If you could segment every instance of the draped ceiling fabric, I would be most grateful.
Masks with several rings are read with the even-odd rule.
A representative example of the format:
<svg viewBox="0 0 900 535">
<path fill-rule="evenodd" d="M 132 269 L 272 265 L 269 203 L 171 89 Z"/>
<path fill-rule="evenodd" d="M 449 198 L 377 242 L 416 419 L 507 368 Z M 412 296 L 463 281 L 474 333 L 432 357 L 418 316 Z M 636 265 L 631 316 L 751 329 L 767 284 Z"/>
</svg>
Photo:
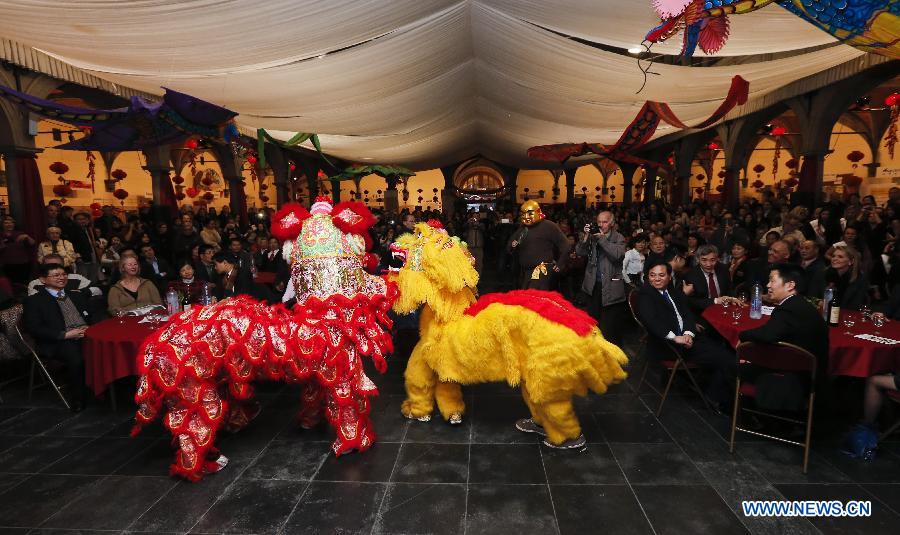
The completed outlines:
<svg viewBox="0 0 900 535">
<path fill-rule="evenodd" d="M 646 100 L 665 101 L 686 124 L 697 123 L 717 108 L 736 74 L 751 82 L 748 105 L 783 86 L 865 55 L 844 44 L 809 50 L 836 42 L 832 37 L 774 5 L 733 19 L 730 40 L 718 56 L 736 56 L 728 66 L 692 67 L 656 64 L 642 93 L 643 76 L 633 56 L 590 46 L 567 36 L 625 50 L 639 44 L 647 30 L 659 22 L 648 0 L 331 0 L 309 1 L 285 0 L 159 0 L 139 2 L 22 0 L 0 2 L 0 36 L 17 41 L 113 83 L 157 95 L 167 86 L 239 112 L 238 124 L 246 133 L 262 127 L 278 139 L 287 139 L 297 132 L 318 132 L 324 152 L 352 161 L 403 165 L 418 170 L 451 164 L 479 154 L 516 167 L 542 167 L 546 163 L 528 159 L 525 149 L 535 145 L 586 141 L 613 144 Z M 653 47 L 653 52 L 678 54 L 681 40 Z M 753 56 L 794 51 L 773 61 Z M 675 129 L 662 126 L 657 137 Z"/>
</svg>

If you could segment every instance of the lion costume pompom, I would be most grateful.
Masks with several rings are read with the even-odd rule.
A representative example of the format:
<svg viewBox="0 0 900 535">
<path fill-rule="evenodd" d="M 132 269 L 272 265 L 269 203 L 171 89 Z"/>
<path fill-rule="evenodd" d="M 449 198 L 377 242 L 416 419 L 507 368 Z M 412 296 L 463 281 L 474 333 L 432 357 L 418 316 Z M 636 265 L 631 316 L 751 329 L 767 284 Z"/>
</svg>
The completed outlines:
<svg viewBox="0 0 900 535">
<path fill-rule="evenodd" d="M 395 277 L 401 294 L 393 307 L 398 313 L 409 313 L 424 305 L 420 323 L 421 337 L 410 358 L 405 374 L 407 397 L 402 406 L 403 415 L 426 421 L 433 411 L 435 399 L 442 417 L 452 423 L 460 422 L 465 410 L 460 385 L 504 380 L 513 387 L 519 385 L 537 427 L 529 431 L 546 434 L 549 445 L 569 444 L 581 438 L 581 429 L 572 407 L 571 397 L 592 391 L 605 394 L 608 385 L 626 378 L 622 367 L 628 360 L 620 348 L 605 340 L 592 318 L 555 293 L 529 290 L 490 294 L 476 300 L 474 290 L 479 280 L 466 246 L 434 223 L 416 225 L 414 233 L 403 235 L 391 248 L 406 261 Z"/>
</svg>

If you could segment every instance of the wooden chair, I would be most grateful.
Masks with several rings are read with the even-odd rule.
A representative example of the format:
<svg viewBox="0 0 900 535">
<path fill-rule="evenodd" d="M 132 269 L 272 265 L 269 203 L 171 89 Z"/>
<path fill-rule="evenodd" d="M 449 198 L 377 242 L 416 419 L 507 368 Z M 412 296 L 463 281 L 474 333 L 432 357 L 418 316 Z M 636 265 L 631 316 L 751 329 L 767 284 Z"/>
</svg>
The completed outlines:
<svg viewBox="0 0 900 535">
<path fill-rule="evenodd" d="M 36 367 L 39 367 L 48 384 L 52 387 L 67 409 L 71 408 L 68 402 L 50 373 L 45 363 L 35 348 L 37 347 L 33 340 L 28 335 L 24 334 L 20 324 L 17 324 L 15 330 L 21 344 L 30 354 L 32 358 L 29 375 L 28 396 L 29 402 L 32 397 L 32 393 L 35 387 L 35 373 Z"/>
<path fill-rule="evenodd" d="M 740 373 L 736 379 L 735 394 L 730 437 L 730 453 L 734 451 L 736 430 L 742 432 L 801 447 L 804 449 L 802 470 L 807 474 L 815 396 L 816 374 L 817 362 L 815 356 L 803 348 L 788 343 L 762 344 L 751 342 L 743 342 L 737 346 L 737 357 L 740 362 L 753 365 L 768 371 L 809 375 L 809 389 L 807 415 L 806 420 L 801 420 L 758 410 L 741 407 L 741 400 L 745 397 L 755 398 L 756 394 L 755 384 L 741 381 Z M 739 427 L 738 422 L 740 410 L 762 416 L 805 426 L 804 441 L 800 442 Z"/>
<path fill-rule="evenodd" d="M 655 415 L 659 417 L 676 375 L 680 371 L 685 372 L 706 407 L 711 410 L 711 406 L 700 388 L 699 384 L 691 370 L 697 370 L 701 367 L 695 363 L 685 361 L 681 352 L 672 343 L 665 343 L 670 353 L 669 358 L 664 358 L 656 361 L 669 373 L 668 380 Z M 637 290 L 633 290 L 629 294 L 627 299 L 632 316 L 642 331 L 638 354 L 645 347 L 649 333 L 638 316 L 637 295 Z M 637 388 L 639 392 L 644 381 L 651 362 L 650 358 L 646 359 Z"/>
</svg>

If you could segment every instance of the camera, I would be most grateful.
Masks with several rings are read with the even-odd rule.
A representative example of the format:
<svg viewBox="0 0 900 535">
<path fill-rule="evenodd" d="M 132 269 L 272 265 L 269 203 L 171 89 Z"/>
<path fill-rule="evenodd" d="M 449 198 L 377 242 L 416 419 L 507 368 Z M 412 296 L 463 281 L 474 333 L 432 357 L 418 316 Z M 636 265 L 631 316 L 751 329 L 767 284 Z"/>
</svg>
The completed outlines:
<svg viewBox="0 0 900 535">
<path fill-rule="evenodd" d="M 589 227 L 589 234 L 595 234 L 600 232 L 600 229 L 597 223 L 591 223 Z"/>
<path fill-rule="evenodd" d="M 396 220 L 392 219 L 388 221 L 389 225 L 394 225 L 396 224 Z"/>
</svg>

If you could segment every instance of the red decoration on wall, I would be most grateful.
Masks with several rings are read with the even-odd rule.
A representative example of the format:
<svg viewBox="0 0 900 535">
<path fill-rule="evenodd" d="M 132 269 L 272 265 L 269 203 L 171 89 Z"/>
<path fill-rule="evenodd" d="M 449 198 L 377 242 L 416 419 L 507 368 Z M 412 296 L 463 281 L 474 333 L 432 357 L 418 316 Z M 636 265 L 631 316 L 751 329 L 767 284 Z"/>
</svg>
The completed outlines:
<svg viewBox="0 0 900 535">
<path fill-rule="evenodd" d="M 247 161 L 250 165 L 254 165 L 258 162 L 258 158 L 252 154 L 247 156 Z"/>
<path fill-rule="evenodd" d="M 777 137 L 779 137 L 787 134 L 787 130 L 786 127 L 782 126 L 778 125 L 780 126 L 774 126 L 771 131 L 771 135 Z"/>
<path fill-rule="evenodd" d="M 179 201 L 183 201 L 186 197 L 186 195 L 182 192 L 178 192 L 180 193 L 176 193 L 175 198 Z"/>
<path fill-rule="evenodd" d="M 203 198 L 205 200 L 209 202 L 211 202 L 215 197 L 213 193 L 209 191 L 208 191 L 204 193 Z"/>
<path fill-rule="evenodd" d="M 757 189 L 761 189 L 765 186 L 762 180 L 756 179 L 751 185 L 753 188 Z"/>
<path fill-rule="evenodd" d="M 95 192 L 95 186 L 94 188 L 96 171 L 95 168 L 95 161 L 96 157 L 92 151 L 86 151 L 86 160 L 88 164 L 88 172 L 86 178 L 90 179 L 92 193 Z"/>
<path fill-rule="evenodd" d="M 716 190 L 716 191 L 721 193 L 722 192 L 724 191 L 724 185 L 719 185 L 715 188 Z"/>
<path fill-rule="evenodd" d="M 892 93 L 885 98 L 885 106 L 892 107 L 900 104 L 900 93 Z"/>
<path fill-rule="evenodd" d="M 199 144 L 197 140 L 193 138 L 189 138 L 191 139 L 186 140 L 184 144 L 185 147 L 190 150 L 196 150 L 199 146 Z"/>
<path fill-rule="evenodd" d="M 189 187 L 187 188 L 186 188 L 185 192 L 188 197 L 192 198 L 196 197 L 199 193 L 198 189 L 193 187 Z"/>
<path fill-rule="evenodd" d="M 720 147 L 718 143 L 714 141 L 711 141 L 707 146 L 709 150 L 718 150 Z"/>
<path fill-rule="evenodd" d="M 792 158 L 785 162 L 785 166 L 790 169 L 795 169 L 797 168 L 799 163 L 797 159 L 793 158 Z"/>
<path fill-rule="evenodd" d="M 851 174 L 847 174 L 842 176 L 842 185 L 849 186 L 853 187 L 858 186 L 862 183 L 862 178 Z"/>
<path fill-rule="evenodd" d="M 852 162 L 856 163 L 862 160 L 866 156 L 862 152 L 858 150 L 854 150 L 847 154 L 847 159 Z"/>
<path fill-rule="evenodd" d="M 55 174 L 62 175 L 69 171 L 69 167 L 65 163 L 57 161 L 50 165 L 49 169 Z"/>
<path fill-rule="evenodd" d="M 784 186 L 789 187 L 787 188 L 792 188 L 798 185 L 799 181 L 797 179 L 792 177 L 788 179 L 783 182 Z"/>
<path fill-rule="evenodd" d="M 891 114 L 890 123 L 887 134 L 885 138 L 885 145 L 892 160 L 894 159 L 895 147 L 898 141 L 898 122 L 900 122 L 900 96 L 898 99 L 894 99 L 894 103 L 891 107 Z"/>
<path fill-rule="evenodd" d="M 59 197 L 67 197 L 73 194 L 74 190 L 67 184 L 54 185 L 52 189 L 53 193 Z"/>
<path fill-rule="evenodd" d="M 116 189 L 113 193 L 114 197 L 120 200 L 120 201 L 124 201 L 129 195 L 129 194 L 126 190 L 119 188 L 120 189 Z"/>
<path fill-rule="evenodd" d="M 704 188 L 702 187 L 697 187 L 696 186 L 695 191 L 698 195 L 700 195 L 704 192 Z"/>
<path fill-rule="evenodd" d="M 185 181 L 185 179 L 181 176 L 179 175 L 174 177 L 171 179 L 174 185 L 182 185 Z"/>
<path fill-rule="evenodd" d="M 127 177 L 127 173 L 124 170 L 120 169 L 114 169 L 110 174 L 113 178 L 119 181 L 120 181 Z"/>
<path fill-rule="evenodd" d="M 201 180 L 202 184 L 207 187 L 211 186 L 213 182 L 212 178 L 208 176 L 204 176 Z"/>
<path fill-rule="evenodd" d="M 759 174 L 765 171 L 765 166 L 761 164 L 757 164 L 753 167 L 753 171 Z"/>
<path fill-rule="evenodd" d="M 291 172 L 294 172 L 296 169 L 297 168 L 295 163 L 293 162 L 292 161 L 289 165 L 289 168 Z"/>
</svg>

